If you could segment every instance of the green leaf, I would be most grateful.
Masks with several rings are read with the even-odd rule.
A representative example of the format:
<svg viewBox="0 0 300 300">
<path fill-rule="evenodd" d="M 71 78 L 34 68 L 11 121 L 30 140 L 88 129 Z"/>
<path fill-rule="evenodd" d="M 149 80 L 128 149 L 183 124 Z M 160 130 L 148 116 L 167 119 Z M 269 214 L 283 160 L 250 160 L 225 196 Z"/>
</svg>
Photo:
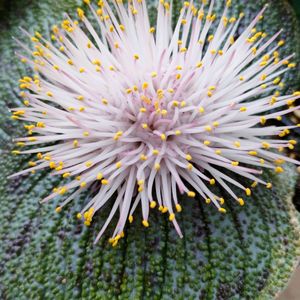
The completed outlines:
<svg viewBox="0 0 300 300">
<path fill-rule="evenodd" d="M 18 48 L 11 36 L 23 39 L 18 27 L 22 26 L 31 32 L 38 30 L 49 36 L 51 26 L 62 19 L 62 12 L 73 14 L 80 1 L 27 0 L 23 1 L 1 1 L 2 17 L 0 43 L 0 141 L 1 145 L 0 178 L 1 225 L 0 230 L 0 299 L 271 299 L 285 287 L 299 257 L 299 217 L 292 203 L 297 174 L 294 167 L 288 166 L 284 175 L 263 174 L 268 181 L 273 181 L 274 190 L 256 188 L 252 197 L 248 198 L 245 206 L 241 208 L 227 200 L 227 215 L 222 215 L 198 199 L 182 199 L 183 210 L 179 221 L 185 237 L 180 239 L 165 215 L 152 211 L 148 230 L 142 227 L 139 216 L 135 216 L 135 221 L 126 228 L 125 237 L 115 249 L 107 243 L 108 231 L 97 245 L 92 245 L 96 235 L 107 216 L 110 207 L 95 216 L 95 220 L 90 228 L 86 228 L 74 217 L 86 199 L 75 201 L 59 214 L 54 213 L 55 202 L 41 206 L 38 201 L 50 192 L 57 183 L 47 172 L 26 176 L 8 181 L 7 176 L 26 166 L 28 158 L 10 155 L 13 146 L 10 139 L 22 133 L 22 126 L 10 119 L 7 108 L 22 103 L 18 96 L 18 79 L 29 71 L 15 58 L 14 51 Z M 300 46 L 299 27 L 291 8 L 285 0 L 273 1 L 265 16 L 263 28 L 271 34 L 284 26 L 284 36 L 287 42 L 284 48 L 284 54 L 295 52 L 299 61 Z M 255 0 L 247 1 L 235 1 L 233 12 L 245 11 L 244 25 L 248 23 L 264 2 Z M 296 88 L 299 84 L 300 70 L 295 70 L 285 77 L 289 89 Z M 223 1 L 217 1 L 217 11 L 221 12 Z"/>
</svg>

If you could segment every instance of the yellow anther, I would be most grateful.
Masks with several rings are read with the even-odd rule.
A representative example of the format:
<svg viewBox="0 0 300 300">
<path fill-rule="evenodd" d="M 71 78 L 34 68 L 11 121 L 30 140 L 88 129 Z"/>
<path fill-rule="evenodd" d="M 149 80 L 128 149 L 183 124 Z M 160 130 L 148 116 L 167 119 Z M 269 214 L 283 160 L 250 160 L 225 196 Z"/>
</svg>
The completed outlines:
<svg viewBox="0 0 300 300">
<path fill-rule="evenodd" d="M 196 64 L 196 68 L 201 68 L 203 66 L 203 62 L 201 61 Z"/>
<path fill-rule="evenodd" d="M 36 127 L 40 128 L 44 128 L 45 127 L 45 123 L 43 122 L 37 122 Z"/>
<path fill-rule="evenodd" d="M 180 105 L 182 108 L 186 106 L 186 102 L 185 101 L 181 101 Z"/>
<path fill-rule="evenodd" d="M 267 65 L 267 61 L 262 61 L 259 65 L 262 67 Z"/>
<path fill-rule="evenodd" d="M 139 55 L 138 54 L 134 54 L 133 56 L 135 60 L 138 60 L 139 59 Z"/>
<path fill-rule="evenodd" d="M 122 167 L 122 162 L 120 161 L 116 163 L 116 168 L 118 169 Z"/>
<path fill-rule="evenodd" d="M 155 201 L 151 201 L 150 204 L 150 208 L 154 209 L 156 206 L 157 205 Z"/>
<path fill-rule="evenodd" d="M 245 78 L 242 76 L 240 76 L 239 79 L 240 81 L 244 81 Z"/>
<path fill-rule="evenodd" d="M 246 188 L 245 191 L 246 195 L 249 196 L 251 195 L 251 189 L 250 188 Z"/>
<path fill-rule="evenodd" d="M 179 212 L 183 211 L 182 210 L 182 208 L 180 204 L 176 204 L 175 208 L 176 206 L 176 211 Z"/>
<path fill-rule="evenodd" d="M 77 12 L 78 16 L 82 21 L 84 17 L 84 11 L 82 9 L 78 8 L 77 7 Z"/>
<path fill-rule="evenodd" d="M 208 97 L 212 97 L 213 93 L 210 91 L 208 91 L 207 94 Z"/>
<path fill-rule="evenodd" d="M 26 145 L 26 143 L 24 142 L 17 142 L 16 145 L 20 147 L 22 147 Z"/>
<path fill-rule="evenodd" d="M 285 43 L 285 41 L 284 40 L 280 40 L 278 43 L 278 45 L 279 47 L 284 45 Z"/>
<path fill-rule="evenodd" d="M 149 30 L 150 33 L 154 33 L 155 32 L 155 28 L 153 27 L 152 26 Z"/>
<path fill-rule="evenodd" d="M 157 76 L 157 72 L 151 72 L 151 77 L 153 77 L 153 78 Z"/>
<path fill-rule="evenodd" d="M 143 154 L 140 155 L 140 160 L 145 161 L 147 160 L 147 156 Z"/>
<path fill-rule="evenodd" d="M 86 167 L 90 167 L 94 164 L 90 161 L 87 161 L 85 164 Z"/>
<path fill-rule="evenodd" d="M 133 216 L 131 215 L 129 215 L 128 219 L 129 223 L 132 223 L 133 221 Z"/>
<path fill-rule="evenodd" d="M 186 19 L 182 19 L 181 22 L 181 24 L 185 25 L 187 22 L 187 20 Z"/>
<path fill-rule="evenodd" d="M 102 98 L 101 102 L 105 105 L 109 104 L 108 103 L 108 100 L 104 98 Z"/>
<path fill-rule="evenodd" d="M 144 82 L 142 85 L 142 89 L 147 89 L 149 85 L 147 82 Z"/>
<path fill-rule="evenodd" d="M 55 211 L 56 213 L 60 213 L 62 209 L 61 205 L 60 207 L 59 205 L 58 207 L 56 207 Z"/>
<path fill-rule="evenodd" d="M 84 100 L 84 96 L 83 95 L 79 95 L 75 98 L 78 100 L 83 101 Z"/>
<path fill-rule="evenodd" d="M 193 165 L 190 163 L 188 165 L 187 163 L 187 168 L 190 172 L 193 168 Z"/>
<path fill-rule="evenodd" d="M 261 125 L 265 125 L 267 121 L 266 117 L 261 117 L 260 120 Z"/>
<path fill-rule="evenodd" d="M 241 206 L 244 206 L 245 203 L 243 199 L 242 198 L 238 198 L 238 201 Z"/>
<path fill-rule="evenodd" d="M 17 155 L 21 153 L 19 150 L 15 150 L 11 151 L 12 154 Z"/>
<path fill-rule="evenodd" d="M 208 39 L 206 40 L 209 42 L 211 42 L 213 40 L 214 36 L 215 35 L 209 35 Z"/>
<path fill-rule="evenodd" d="M 215 179 L 211 178 L 213 179 L 210 179 L 209 183 L 211 184 L 209 185 L 214 185 L 215 183 Z"/>
<path fill-rule="evenodd" d="M 85 137 L 89 136 L 89 132 L 88 131 L 84 131 L 83 134 Z"/>
<path fill-rule="evenodd" d="M 53 93 L 51 92 L 46 92 L 46 95 L 49 97 L 53 97 Z"/>
<path fill-rule="evenodd" d="M 271 183 L 267 183 L 266 186 L 266 188 L 271 189 L 272 188 L 272 184 Z"/>
<path fill-rule="evenodd" d="M 61 196 L 62 195 L 66 193 L 67 192 L 67 188 L 65 187 L 61 187 L 58 192 Z"/>
<path fill-rule="evenodd" d="M 17 110 L 19 111 L 16 111 L 12 114 L 14 115 L 18 115 L 16 116 L 23 115 L 25 114 L 25 111 L 23 110 Z"/>
<path fill-rule="evenodd" d="M 165 134 L 161 134 L 160 136 L 162 141 L 165 141 L 166 139 L 166 135 Z"/>
<path fill-rule="evenodd" d="M 296 66 L 296 64 L 294 63 L 290 63 L 289 65 L 288 63 L 288 68 L 295 68 Z"/>
<path fill-rule="evenodd" d="M 164 116 L 166 116 L 168 112 L 166 111 L 168 110 L 163 109 L 162 111 L 161 109 L 161 114 Z"/>
<path fill-rule="evenodd" d="M 190 197 L 194 198 L 196 194 L 194 194 L 196 193 L 192 191 L 188 191 L 187 196 Z"/>
<path fill-rule="evenodd" d="M 169 216 L 169 221 L 173 221 L 175 218 L 175 214 L 173 213 L 172 212 Z"/>
<path fill-rule="evenodd" d="M 182 47 L 182 49 L 181 47 L 179 51 L 182 53 L 184 53 L 188 50 L 187 49 L 186 47 Z"/>
<path fill-rule="evenodd" d="M 207 140 L 206 140 L 202 143 L 204 143 L 204 145 L 208 146 L 209 144 L 210 146 L 211 142 Z"/>
<path fill-rule="evenodd" d="M 187 158 L 185 159 L 189 161 L 192 160 L 192 156 L 189 154 L 187 154 L 185 158 Z"/>
<path fill-rule="evenodd" d="M 125 26 L 122 24 L 120 24 L 119 27 L 121 31 L 125 31 Z"/>
<path fill-rule="evenodd" d="M 215 150 L 215 153 L 219 155 L 223 153 L 222 152 L 220 149 L 216 149 L 218 150 Z"/>
<path fill-rule="evenodd" d="M 251 185 L 252 188 L 255 188 L 258 184 L 257 180 L 256 182 L 255 180 Z"/>
<path fill-rule="evenodd" d="M 49 167 L 52 169 L 54 169 L 56 166 L 55 162 L 53 161 L 52 160 L 49 164 Z"/>
<path fill-rule="evenodd" d="M 76 217 L 78 218 L 76 219 L 82 219 L 82 214 L 81 213 L 77 213 Z"/>
<path fill-rule="evenodd" d="M 204 113 L 205 111 L 205 110 L 201 105 L 198 109 L 199 113 Z"/>
<path fill-rule="evenodd" d="M 241 145 L 240 142 L 236 141 L 235 140 L 234 144 L 238 149 Z"/>
<path fill-rule="evenodd" d="M 174 107 L 178 107 L 179 103 L 178 101 L 174 100 L 172 103 L 172 104 Z"/>
<path fill-rule="evenodd" d="M 70 172 L 67 172 L 63 174 L 62 176 L 63 178 L 67 178 L 72 174 Z"/>
<path fill-rule="evenodd" d="M 218 209 L 220 213 L 226 213 L 226 209 L 225 209 L 221 207 Z"/>
<path fill-rule="evenodd" d="M 162 213 L 166 213 L 168 211 L 168 207 L 164 206 L 163 206 L 161 210 Z"/>
<path fill-rule="evenodd" d="M 267 74 L 262 74 L 260 78 L 260 80 L 263 80 L 261 81 L 266 80 L 267 76 Z"/>
<path fill-rule="evenodd" d="M 243 112 L 247 111 L 247 107 L 242 107 L 241 106 L 240 111 Z"/>
<path fill-rule="evenodd" d="M 148 127 L 149 126 L 145 123 L 142 123 L 141 125 L 143 129 L 147 129 Z"/>
<path fill-rule="evenodd" d="M 83 188 L 87 185 L 87 183 L 83 181 L 83 182 L 80 183 L 80 187 Z"/>
<path fill-rule="evenodd" d="M 98 179 L 96 180 L 101 180 L 103 178 L 103 174 L 100 172 L 99 172 L 96 177 Z"/>
<path fill-rule="evenodd" d="M 149 227 L 149 222 L 147 220 L 143 220 L 142 223 L 144 227 Z"/>
<path fill-rule="evenodd" d="M 181 135 L 182 132 L 180 130 L 176 130 L 175 133 L 176 137 L 177 136 Z"/>
<path fill-rule="evenodd" d="M 106 185 L 110 182 L 106 179 L 102 179 L 101 182 L 103 185 Z"/>
<path fill-rule="evenodd" d="M 279 77 L 277 77 L 277 78 L 273 80 L 273 84 L 276 85 L 280 83 L 281 78 Z"/>
<path fill-rule="evenodd" d="M 160 152 L 156 149 L 153 149 L 152 154 L 154 155 L 158 155 L 159 153 Z"/>
<path fill-rule="evenodd" d="M 155 163 L 154 168 L 157 172 L 158 171 L 160 170 L 160 164 L 159 163 Z"/>
<path fill-rule="evenodd" d="M 285 171 L 284 170 L 282 167 L 278 166 L 275 168 L 275 172 L 277 173 L 281 173 Z"/>
<path fill-rule="evenodd" d="M 212 130 L 211 126 L 208 125 L 204 127 L 205 130 L 209 132 L 213 131 Z"/>
<path fill-rule="evenodd" d="M 222 206 L 225 202 L 224 198 L 220 197 L 222 198 L 219 198 L 219 201 Z"/>
<path fill-rule="evenodd" d="M 260 163 L 263 164 L 265 163 L 265 160 L 264 159 L 260 159 Z"/>
<path fill-rule="evenodd" d="M 215 121 L 211 124 L 215 127 L 218 127 L 219 126 L 219 122 L 217 121 Z"/>
<path fill-rule="evenodd" d="M 84 220 L 84 225 L 88 226 L 87 227 L 91 225 L 91 222 L 87 220 L 85 222 Z"/>
<path fill-rule="evenodd" d="M 78 140 L 74 140 L 73 142 L 73 146 L 76 147 L 78 147 Z"/>
<path fill-rule="evenodd" d="M 279 158 L 275 160 L 274 163 L 278 165 L 285 163 L 285 160 Z"/>
<path fill-rule="evenodd" d="M 270 144 L 266 142 L 262 142 L 262 147 L 265 149 L 269 149 L 270 148 Z"/>
<path fill-rule="evenodd" d="M 252 156 L 256 156 L 257 154 L 257 152 L 255 151 L 249 151 L 248 154 Z"/>
<path fill-rule="evenodd" d="M 205 200 L 206 204 L 208 204 L 212 201 L 211 200 L 210 198 L 206 198 Z"/>
<path fill-rule="evenodd" d="M 238 161 L 235 161 L 231 162 L 231 165 L 234 166 L 238 166 L 239 164 L 239 162 Z"/>
</svg>

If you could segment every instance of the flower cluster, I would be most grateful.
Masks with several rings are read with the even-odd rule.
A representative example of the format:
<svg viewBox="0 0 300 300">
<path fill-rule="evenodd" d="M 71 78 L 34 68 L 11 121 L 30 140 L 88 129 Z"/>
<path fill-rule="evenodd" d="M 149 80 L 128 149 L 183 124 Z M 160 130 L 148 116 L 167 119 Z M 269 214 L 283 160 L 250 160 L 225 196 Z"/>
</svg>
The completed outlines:
<svg viewBox="0 0 300 300">
<path fill-rule="evenodd" d="M 255 26 L 263 17 L 264 8 L 241 34 L 236 33 L 244 13 L 237 17 L 229 16 L 230 0 L 226 2 L 224 12 L 219 21 L 213 10 L 213 0 L 206 9 L 204 2 L 198 10 L 191 2 L 184 2 L 173 31 L 171 23 L 172 15 L 172 5 L 162 0 L 158 3 L 156 25 L 151 27 L 145 0 L 133 0 L 126 6 L 119 0 L 110 5 L 100 0 L 97 9 L 88 1 L 84 0 L 95 19 L 96 26 L 91 24 L 82 9 L 78 8 L 78 21 L 74 21 L 67 16 L 60 26 L 54 26 L 52 40 L 47 42 L 39 32 L 30 37 L 34 45 L 34 52 L 19 42 L 30 55 L 26 56 L 19 54 L 21 60 L 34 70 L 36 75 L 23 77 L 20 81 L 21 95 L 24 99 L 24 107 L 14 109 L 12 118 L 26 121 L 25 127 L 28 131 L 28 136 L 16 139 L 17 145 L 30 148 L 14 150 L 14 154 L 37 154 L 37 161 L 29 161 L 29 168 L 12 176 L 16 176 L 50 167 L 54 174 L 68 179 L 42 202 L 48 201 L 59 195 L 69 194 L 56 210 L 58 212 L 84 190 L 97 185 L 97 192 L 77 216 L 90 226 L 94 214 L 99 210 L 115 195 L 110 214 L 96 240 L 100 237 L 118 210 L 119 218 L 110 242 L 115 246 L 122 235 L 127 220 L 132 223 L 134 211 L 141 205 L 144 226 L 148 227 L 149 211 L 157 206 L 162 213 L 168 213 L 179 235 L 182 235 L 175 215 L 183 209 L 178 201 L 178 193 L 200 198 L 216 207 L 221 213 L 225 213 L 224 199 L 212 191 L 211 186 L 218 183 L 238 205 L 244 205 L 244 199 L 232 191 L 230 184 L 240 188 L 242 194 L 250 197 L 252 188 L 259 184 L 271 188 L 271 184 L 260 179 L 263 167 L 283 173 L 282 164 L 287 161 L 298 163 L 280 153 L 286 148 L 292 149 L 297 141 L 274 138 L 276 136 L 285 137 L 294 126 L 273 126 L 269 122 L 296 109 L 295 100 L 299 98 L 300 92 L 289 95 L 280 95 L 282 73 L 296 66 L 291 60 L 292 56 L 281 58 L 278 50 L 285 42 L 278 39 L 280 32 L 269 38 L 266 33 L 257 31 Z M 234 177 L 228 176 L 224 169 L 250 180 L 249 187 L 245 186 Z"/>
</svg>

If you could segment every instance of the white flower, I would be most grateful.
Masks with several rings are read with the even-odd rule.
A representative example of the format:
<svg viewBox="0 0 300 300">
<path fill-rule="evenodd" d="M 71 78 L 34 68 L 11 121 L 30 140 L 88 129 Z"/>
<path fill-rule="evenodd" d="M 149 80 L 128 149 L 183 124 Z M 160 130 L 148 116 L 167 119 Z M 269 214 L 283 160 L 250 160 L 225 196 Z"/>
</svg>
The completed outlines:
<svg viewBox="0 0 300 300">
<path fill-rule="evenodd" d="M 86 225 L 90 225 L 93 217 L 116 193 L 110 215 L 98 236 L 98 240 L 118 210 L 119 220 L 111 239 L 114 246 L 122 236 L 126 221 L 132 222 L 135 209 L 140 205 L 142 209 L 143 225 L 148 227 L 149 210 L 157 205 L 161 212 L 167 212 L 179 235 L 182 236 L 175 214 L 181 211 L 177 192 L 193 197 L 198 194 L 201 199 L 212 204 L 222 213 L 227 212 L 222 206 L 225 200 L 211 191 L 210 185 L 218 184 L 233 197 L 229 200 L 244 206 L 244 199 L 232 191 L 229 185 L 234 185 L 241 189 L 242 194 L 251 195 L 251 189 L 222 172 L 226 169 L 250 180 L 253 187 L 259 183 L 271 188 L 271 183 L 264 182 L 258 175 L 262 173 L 262 167 L 282 172 L 281 162 L 297 162 L 280 154 L 285 148 L 293 148 L 296 141 L 275 139 L 276 134 L 282 137 L 294 126 L 280 126 L 269 125 L 269 121 L 297 109 L 293 104 L 300 94 L 296 92 L 292 95 L 280 95 L 281 75 L 296 64 L 289 61 L 292 57 L 280 58 L 279 48 L 284 42 L 275 42 L 280 32 L 269 38 L 265 33 L 256 31 L 255 25 L 261 18 L 265 7 L 244 31 L 237 37 L 237 30 L 243 14 L 236 18 L 228 16 L 229 0 L 219 22 L 213 13 L 213 0 L 205 13 L 203 4 L 198 11 L 192 3 L 185 2 L 173 32 L 171 24 L 171 8 L 169 2 L 159 1 L 156 27 L 151 27 L 145 0 L 134 0 L 127 9 L 121 1 L 113 2 L 115 14 L 106 1 L 100 1 L 97 11 L 86 1 L 99 26 L 93 27 L 82 10 L 78 9 L 79 22 L 73 21 L 68 17 L 62 23 L 62 29 L 54 25 L 52 42 L 47 42 L 39 32 L 32 39 L 35 49 L 31 58 L 20 55 L 21 59 L 32 67 L 37 75 L 22 78 L 20 88 L 28 90 L 21 92 L 26 107 L 13 109 L 13 118 L 26 121 L 29 136 L 17 139 L 17 145 L 32 146 L 27 150 L 15 150 L 14 153 L 37 153 L 38 160 L 30 163 L 30 168 L 13 175 L 14 176 L 50 167 L 55 174 L 71 180 L 64 184 L 42 201 L 46 202 L 58 195 L 69 193 L 68 198 L 57 208 L 58 212 L 84 190 L 89 189 L 92 185 L 99 184 L 98 192 L 78 214 L 79 219 L 83 215 Z"/>
</svg>

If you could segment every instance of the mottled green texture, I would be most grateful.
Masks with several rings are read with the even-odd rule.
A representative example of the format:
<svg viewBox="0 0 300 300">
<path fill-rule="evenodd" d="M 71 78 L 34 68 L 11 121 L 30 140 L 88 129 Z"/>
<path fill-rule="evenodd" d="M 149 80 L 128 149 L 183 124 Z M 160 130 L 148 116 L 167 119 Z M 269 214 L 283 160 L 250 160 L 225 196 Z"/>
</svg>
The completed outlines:
<svg viewBox="0 0 300 300">
<path fill-rule="evenodd" d="M 126 228 L 125 237 L 115 249 L 107 243 L 113 224 L 97 245 L 93 245 L 94 239 L 109 211 L 97 213 L 90 228 L 86 228 L 74 217 L 87 199 L 83 197 L 70 205 L 60 214 L 53 212 L 57 203 L 40 205 L 39 200 L 49 193 L 56 180 L 47 173 L 26 176 L 10 182 L 5 177 L 27 165 L 23 157 L 12 157 L 9 153 L 12 148 L 11 137 L 16 136 L 22 131 L 20 124 L 10 120 L 7 108 L 19 104 L 17 79 L 26 74 L 23 65 L 15 60 L 14 53 L 16 46 L 10 36 L 20 36 L 18 26 L 47 33 L 55 21 L 61 19 L 63 11 L 73 12 L 77 1 L 26 0 L 13 3 L 1 25 L 0 48 L 0 136 L 1 140 L 0 183 L 1 222 L 0 231 L 0 299 L 217 299 L 270 299 L 284 288 L 295 266 L 299 252 L 299 232 L 298 215 L 291 202 L 296 180 L 295 167 L 288 166 L 286 174 L 278 176 L 264 174 L 276 185 L 272 191 L 258 187 L 243 208 L 227 200 L 227 215 L 222 215 L 199 199 L 182 199 L 183 212 L 178 218 L 184 234 L 184 239 L 179 239 L 170 222 L 157 211 L 151 213 L 149 229 L 143 228 L 140 223 L 141 217 L 136 215 L 134 223 Z M 266 22 L 263 26 L 273 32 L 284 25 L 286 40 L 285 52 L 299 52 L 299 32 L 291 9 L 285 1 L 271 1 L 270 8 L 266 14 Z M 258 11 L 264 1 L 238 1 L 234 9 L 246 9 L 245 23 Z M 299 82 L 297 70 L 290 73 L 288 86 L 295 88 Z M 220 8 L 223 1 L 216 1 Z"/>
</svg>

